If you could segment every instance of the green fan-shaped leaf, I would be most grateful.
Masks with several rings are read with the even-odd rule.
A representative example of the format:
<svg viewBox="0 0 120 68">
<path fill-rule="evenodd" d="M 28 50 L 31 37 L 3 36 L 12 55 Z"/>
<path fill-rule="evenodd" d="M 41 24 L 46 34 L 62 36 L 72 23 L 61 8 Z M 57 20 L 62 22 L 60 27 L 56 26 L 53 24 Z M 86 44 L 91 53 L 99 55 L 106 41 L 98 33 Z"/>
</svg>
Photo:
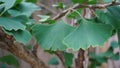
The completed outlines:
<svg viewBox="0 0 120 68">
<path fill-rule="evenodd" d="M 73 29 L 74 28 L 64 23 L 64 21 L 60 21 L 55 24 L 49 25 L 39 24 L 35 24 L 37 25 L 33 26 L 32 31 L 39 44 L 43 49 L 48 50 L 50 49 L 55 51 L 56 50 L 65 50 L 66 48 L 66 47 L 62 42 L 63 38 L 69 34 Z"/>
<path fill-rule="evenodd" d="M 0 0 L 1 2 L 5 2 L 3 4 L 5 8 L 3 12 L 4 12 L 14 6 L 14 3 L 17 1 L 15 0 Z"/>
<path fill-rule="evenodd" d="M 17 42 L 23 43 L 25 45 L 29 42 L 32 37 L 29 31 L 25 30 L 12 31 L 8 31 L 4 29 L 4 30 L 7 34 L 11 35 L 15 38 Z"/>
<path fill-rule="evenodd" d="M 107 11 L 103 12 L 105 11 L 97 10 L 99 11 L 96 11 L 97 16 L 100 21 L 104 23 L 112 25 L 115 29 L 118 29 L 120 26 L 119 21 L 120 23 L 120 20 L 117 18 L 115 18 L 117 17 L 112 14 L 110 13 L 112 12 Z M 117 15 L 119 15 L 118 13 Z"/>
<path fill-rule="evenodd" d="M 33 25 L 31 24 L 35 23 L 35 20 L 34 19 L 30 19 L 26 16 L 25 15 L 22 15 L 14 17 L 11 19 L 18 21 L 20 21 L 24 26 L 25 24 L 28 29 L 28 26 Z"/>
<path fill-rule="evenodd" d="M 108 10 L 114 17 L 119 19 L 120 15 L 120 6 L 112 6 L 107 8 Z"/>
<path fill-rule="evenodd" d="M 13 20 L 13 19 L 8 18 L 4 18 L 0 17 L 0 26 L 4 27 L 6 30 L 15 30 L 16 31 L 20 29 L 23 30 L 25 30 L 26 26 L 22 24 L 21 23 L 21 22 Z"/>
<path fill-rule="evenodd" d="M 12 15 L 13 16 L 26 15 L 28 17 L 30 17 L 33 12 L 37 10 L 40 10 L 40 8 L 36 5 L 32 3 L 26 2 L 21 2 L 23 3 L 20 3 L 19 7 L 18 5 L 16 10 L 14 9 L 8 10 L 8 13 Z"/>
<path fill-rule="evenodd" d="M 100 20 L 101 21 L 107 24 L 111 24 L 115 29 L 117 31 L 118 37 L 118 41 L 120 45 L 120 18 L 119 20 L 120 14 L 120 6 L 113 6 L 106 9 L 109 9 L 105 12 L 101 11 L 97 11 L 97 15 Z"/>
<path fill-rule="evenodd" d="M 26 25 L 26 24 L 29 20 L 30 19 L 26 16 L 24 15 L 21 15 L 11 18 L 16 21 L 20 21 L 22 24 Z"/>
<path fill-rule="evenodd" d="M 70 48 L 72 48 L 74 50 L 79 50 L 81 48 L 85 50 L 86 49 L 91 46 L 94 46 L 92 47 L 103 45 L 106 40 L 111 36 L 112 28 L 110 25 L 102 24 L 92 23 L 94 22 L 88 21 L 82 21 L 82 22 L 78 28 L 77 28 L 65 38 L 63 42 Z"/>
<path fill-rule="evenodd" d="M 15 67 L 19 67 L 19 64 L 16 58 L 12 55 L 8 55 L 0 57 L 0 62 L 2 62 L 10 65 L 14 65 Z"/>
</svg>

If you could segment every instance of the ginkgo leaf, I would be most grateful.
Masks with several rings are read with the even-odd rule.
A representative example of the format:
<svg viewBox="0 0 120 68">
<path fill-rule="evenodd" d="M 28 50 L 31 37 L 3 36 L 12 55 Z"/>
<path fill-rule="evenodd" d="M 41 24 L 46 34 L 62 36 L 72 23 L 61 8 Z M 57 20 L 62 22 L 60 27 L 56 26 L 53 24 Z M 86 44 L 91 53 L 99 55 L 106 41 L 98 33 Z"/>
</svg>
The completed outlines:
<svg viewBox="0 0 120 68">
<path fill-rule="evenodd" d="M 14 6 L 14 5 L 16 1 L 17 0 L 0 0 L 0 1 L 5 2 L 3 4 L 5 8 L 3 12 L 4 12 Z"/>
<path fill-rule="evenodd" d="M 101 22 L 112 25 L 115 29 L 118 29 L 120 27 L 119 20 L 118 18 L 115 18 L 117 17 L 112 14 L 110 13 L 112 12 L 106 11 L 106 12 L 99 10 L 97 10 L 96 13 L 97 17 Z M 119 15 L 118 13 L 117 15 Z M 114 9 L 114 11 L 115 11 L 115 10 Z"/>
<path fill-rule="evenodd" d="M 0 57 L 0 62 L 6 63 L 10 65 L 13 65 L 18 68 L 19 66 L 19 64 L 16 58 L 17 57 L 15 57 L 12 55 L 8 55 Z"/>
<path fill-rule="evenodd" d="M 4 27 L 6 30 L 15 30 L 16 31 L 20 29 L 23 30 L 25 30 L 26 26 L 21 23 L 21 22 L 8 18 L 6 18 L 0 17 L 0 26 Z"/>
<path fill-rule="evenodd" d="M 28 44 L 28 43 L 32 37 L 32 36 L 29 31 L 25 30 L 12 31 L 8 31 L 4 29 L 3 29 L 7 34 L 11 35 L 15 38 L 17 42 L 23 43 L 24 45 Z"/>
<path fill-rule="evenodd" d="M 106 24 L 102 24 L 94 23 L 90 21 L 82 21 L 79 27 L 77 28 L 65 38 L 63 42 L 64 42 L 64 45 L 65 43 L 68 47 L 73 49 L 74 50 L 79 50 L 81 48 L 85 50 L 86 49 L 91 46 L 95 47 L 95 46 L 99 45 L 97 46 L 103 45 L 106 40 L 111 36 L 112 28 L 110 25 Z"/>
<path fill-rule="evenodd" d="M 57 50 L 65 50 L 66 48 L 66 47 L 62 42 L 63 38 L 69 34 L 73 29 L 74 28 L 64 23 L 64 21 L 60 21 L 55 24 L 48 25 L 42 24 L 35 24 L 37 25 L 33 26 L 32 31 L 39 44 L 42 48 L 46 50 L 50 50 L 50 49 L 54 51 Z"/>
<path fill-rule="evenodd" d="M 30 17 L 33 12 L 41 9 L 36 5 L 32 3 L 27 2 L 23 2 L 21 3 L 19 4 L 21 5 L 18 5 L 16 10 L 14 9 L 7 10 L 9 11 L 7 12 L 13 16 L 26 15 L 28 17 Z"/>
</svg>

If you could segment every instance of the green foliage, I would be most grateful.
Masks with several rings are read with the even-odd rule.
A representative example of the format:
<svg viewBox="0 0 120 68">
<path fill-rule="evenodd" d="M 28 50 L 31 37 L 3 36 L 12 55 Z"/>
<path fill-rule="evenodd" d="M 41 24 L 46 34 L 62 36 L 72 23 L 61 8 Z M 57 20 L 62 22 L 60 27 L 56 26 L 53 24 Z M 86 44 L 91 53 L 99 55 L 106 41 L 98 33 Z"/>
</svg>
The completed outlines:
<svg viewBox="0 0 120 68">
<path fill-rule="evenodd" d="M 110 57 L 110 59 L 115 60 L 116 60 L 116 61 L 120 59 L 120 54 L 118 53 L 114 54 Z"/>
<path fill-rule="evenodd" d="M 48 20 L 50 17 L 51 16 L 45 15 L 38 15 L 38 17 L 42 18 L 38 21 L 43 22 L 44 22 Z"/>
<path fill-rule="evenodd" d="M 13 65 L 18 68 L 19 66 L 19 64 L 16 58 L 12 55 L 8 55 L 0 57 L 0 62 L 6 63 L 10 65 Z"/>
<path fill-rule="evenodd" d="M 100 10 L 96 11 L 96 14 L 99 20 L 104 23 L 112 25 L 116 31 L 118 35 L 118 39 L 119 41 L 118 41 L 120 45 L 120 24 L 119 25 L 120 20 L 119 19 L 120 15 L 119 11 L 120 13 L 120 7 L 118 6 L 111 6 L 113 7 L 108 7 L 107 10 L 103 11 Z"/>
<path fill-rule="evenodd" d="M 69 18 L 74 18 L 74 19 L 76 18 L 79 17 L 79 14 L 77 13 L 78 12 L 81 13 L 82 9 L 78 9 L 75 11 L 72 12 L 67 15 Z M 77 12 L 76 12 L 77 11 Z"/>
<path fill-rule="evenodd" d="M 65 61 L 64 60 L 65 66 L 66 68 L 70 67 L 73 63 L 73 57 L 74 57 L 72 53 L 63 52 L 63 54 Z"/>
<path fill-rule="evenodd" d="M 37 40 L 39 44 L 43 49 L 48 50 L 55 50 L 53 51 L 60 50 L 65 50 L 66 48 L 66 47 L 62 42 L 62 41 L 66 35 L 67 36 L 73 29 L 74 28 L 64 23 L 64 21 L 60 21 L 55 24 L 48 25 L 42 24 L 37 24 L 32 27 L 32 32 Z"/>
<path fill-rule="evenodd" d="M 28 17 L 30 17 L 33 12 L 37 10 L 40 10 L 40 8 L 34 4 L 33 3 L 24 2 L 20 3 L 17 7 L 17 9 L 12 9 L 8 10 L 8 13 L 13 16 L 26 15 Z"/>
<path fill-rule="evenodd" d="M 4 27 L 5 29 L 10 31 L 11 30 L 15 30 L 16 31 L 20 29 L 21 30 L 25 30 L 26 26 L 22 24 L 21 23 L 21 22 L 13 20 L 13 19 L 8 18 L 0 17 L 0 26 Z"/>
<path fill-rule="evenodd" d="M 59 63 L 58 58 L 54 57 L 52 58 L 48 61 L 48 64 L 54 65 L 58 65 Z"/>
<path fill-rule="evenodd" d="M 115 53 L 113 52 L 115 47 L 113 47 L 117 45 L 117 43 L 118 42 L 112 41 L 109 48 L 106 52 L 102 53 L 96 54 L 92 52 L 90 54 L 90 58 L 91 64 L 89 68 L 97 68 L 95 67 L 102 65 L 100 64 L 108 62 L 108 59 L 115 60 L 119 60 L 120 59 L 120 55 L 119 52 Z M 118 47 L 119 46 L 117 46 L 117 47 Z"/>
<path fill-rule="evenodd" d="M 24 0 L 16 0 L 15 4 L 13 5 L 15 6 L 22 2 Z"/>
<path fill-rule="evenodd" d="M 115 41 L 112 41 L 110 45 L 112 48 L 116 48 L 120 45 Z"/>
<path fill-rule="evenodd" d="M 64 44 L 65 44 L 70 48 L 72 48 L 74 50 L 79 50 L 81 48 L 85 50 L 86 49 L 90 47 L 90 45 L 94 47 L 97 46 L 103 45 L 106 40 L 111 36 L 112 28 L 110 25 L 104 24 L 99 24 L 89 21 L 82 21 L 80 25 L 81 26 L 79 26 L 71 33 L 64 39 Z"/>
<path fill-rule="evenodd" d="M 118 41 L 120 47 L 120 29 L 117 29 Z"/>
<path fill-rule="evenodd" d="M 52 24 L 56 22 L 55 20 L 51 20 L 49 15 L 38 15 L 38 17 L 40 17 L 39 23 L 40 22 L 41 23 L 45 23 Z"/>
<path fill-rule="evenodd" d="M 64 9 L 66 6 L 61 2 L 57 3 L 59 4 L 53 4 L 52 6 L 57 8 Z"/>
<path fill-rule="evenodd" d="M 32 37 L 29 31 L 25 30 L 12 31 L 9 31 L 5 30 L 6 33 L 13 36 L 16 40 L 17 41 L 24 44 L 24 45 L 28 44 L 28 43 Z"/>
<path fill-rule="evenodd" d="M 27 45 L 26 48 L 31 51 L 33 49 L 33 45 Z"/>
<path fill-rule="evenodd" d="M 97 18 L 103 23 L 112 25 L 115 29 L 118 29 L 120 26 L 118 18 L 114 18 L 116 17 L 112 15 L 114 14 L 112 14 L 108 11 L 107 10 L 101 11 L 103 10 L 100 10 L 96 11 Z"/>
<path fill-rule="evenodd" d="M 35 3 L 39 0 L 26 0 L 26 2 L 30 2 Z"/>
<path fill-rule="evenodd" d="M 4 5 L 4 9 L 5 8 L 3 12 L 0 14 L 2 14 L 9 9 L 14 6 L 14 5 L 16 1 L 17 0 L 0 0 L 0 1 L 4 3 L 0 5 Z"/>
<path fill-rule="evenodd" d="M 120 7 L 118 6 L 113 6 L 111 7 L 106 8 L 108 9 L 108 10 L 111 14 L 112 15 L 116 18 L 118 19 L 120 16 Z"/>
<path fill-rule="evenodd" d="M 7 68 L 7 64 L 1 63 L 0 66 L 0 68 Z"/>
<path fill-rule="evenodd" d="M 7 34 L 12 35 L 15 39 L 15 41 L 22 43 L 25 45 L 28 43 L 32 36 L 33 35 L 34 36 L 41 47 L 48 52 L 53 54 L 57 50 L 64 51 L 69 48 L 74 50 L 76 51 L 80 49 L 81 48 L 85 50 L 89 48 L 90 46 L 94 47 L 98 46 L 102 46 L 112 35 L 113 30 L 117 33 L 118 37 L 118 42 L 119 43 L 113 42 L 111 43 L 111 47 L 104 53 L 97 54 L 93 53 L 90 54 L 90 59 L 92 62 L 90 68 L 96 68 L 96 66 L 100 66 L 103 62 L 107 62 L 108 58 L 112 60 L 116 60 L 120 59 L 119 54 L 120 53 L 113 53 L 114 48 L 118 47 L 118 43 L 120 44 L 120 6 L 115 6 L 109 7 L 103 10 L 95 10 L 95 12 L 93 12 L 95 17 L 88 20 L 86 20 L 81 17 L 84 9 L 78 8 L 66 14 L 65 17 L 67 14 L 67 17 L 72 18 L 77 20 L 77 23 L 76 28 L 71 26 L 67 24 L 62 20 L 60 18 L 60 21 L 51 20 L 50 17 L 51 16 L 43 15 L 38 15 L 41 19 L 38 21 L 40 22 L 39 24 L 35 24 L 35 21 L 32 19 L 31 18 L 32 13 L 35 11 L 40 10 L 40 8 L 34 4 L 35 2 L 36 4 L 37 0 L 24 0 L 26 1 L 20 0 L 0 0 L 0 26 Z M 19 65 L 17 61 L 14 56 L 10 55 L 2 57 L 0 57 L 0 61 L 18 67 Z M 67 68 L 71 66 L 73 61 L 72 61 L 74 56 L 70 53 L 63 52 L 64 60 L 65 67 Z M 84 4 L 93 5 L 97 3 L 97 0 L 70 0 L 74 3 L 73 4 L 77 3 Z M 56 58 L 52 58 L 48 63 L 48 64 L 57 65 L 59 64 L 58 59 Z M 60 3 L 52 5 L 55 6 L 53 7 L 64 9 L 65 7 L 65 5 L 64 4 L 60 2 Z M 112 0 L 104 0 L 104 3 L 108 3 L 114 1 Z M 32 48 L 32 46 L 26 46 L 26 49 L 27 47 L 30 51 Z"/>
</svg>

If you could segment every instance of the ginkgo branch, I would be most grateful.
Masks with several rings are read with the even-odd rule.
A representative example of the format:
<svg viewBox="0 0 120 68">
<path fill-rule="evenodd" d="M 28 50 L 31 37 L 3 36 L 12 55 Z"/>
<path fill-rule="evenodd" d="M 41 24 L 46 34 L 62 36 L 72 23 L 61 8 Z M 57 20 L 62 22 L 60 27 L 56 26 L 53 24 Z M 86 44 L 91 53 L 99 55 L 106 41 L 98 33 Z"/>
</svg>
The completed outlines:
<svg viewBox="0 0 120 68">
<path fill-rule="evenodd" d="M 112 3 L 102 4 L 96 4 L 92 5 L 80 4 L 75 4 L 74 6 L 67 9 L 63 11 L 59 14 L 52 18 L 53 20 L 57 20 L 64 16 L 66 13 L 72 9 L 84 8 L 97 9 L 104 9 L 111 6 L 120 5 L 120 2 L 110 2 Z"/>
</svg>

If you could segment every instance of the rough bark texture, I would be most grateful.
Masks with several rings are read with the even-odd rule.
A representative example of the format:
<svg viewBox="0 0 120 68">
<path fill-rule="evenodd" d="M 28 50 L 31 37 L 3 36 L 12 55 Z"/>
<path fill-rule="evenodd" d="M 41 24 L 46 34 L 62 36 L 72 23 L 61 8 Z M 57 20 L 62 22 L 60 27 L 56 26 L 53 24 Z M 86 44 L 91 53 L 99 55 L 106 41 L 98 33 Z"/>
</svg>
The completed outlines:
<svg viewBox="0 0 120 68">
<path fill-rule="evenodd" d="M 77 59 L 75 59 L 76 68 L 84 68 L 84 67 L 83 63 L 85 59 L 84 56 L 84 50 L 80 49 L 78 53 L 78 55 Z"/>
<path fill-rule="evenodd" d="M 46 68 L 43 62 L 39 59 L 31 52 L 30 52 L 26 49 L 25 49 L 24 45 L 23 45 L 19 43 L 14 41 L 13 37 L 6 34 L 1 30 L 3 29 L 0 29 L 0 48 L 1 48 L 10 52 L 19 58 L 22 59 L 28 63 L 33 67 L 31 68 Z"/>
</svg>

